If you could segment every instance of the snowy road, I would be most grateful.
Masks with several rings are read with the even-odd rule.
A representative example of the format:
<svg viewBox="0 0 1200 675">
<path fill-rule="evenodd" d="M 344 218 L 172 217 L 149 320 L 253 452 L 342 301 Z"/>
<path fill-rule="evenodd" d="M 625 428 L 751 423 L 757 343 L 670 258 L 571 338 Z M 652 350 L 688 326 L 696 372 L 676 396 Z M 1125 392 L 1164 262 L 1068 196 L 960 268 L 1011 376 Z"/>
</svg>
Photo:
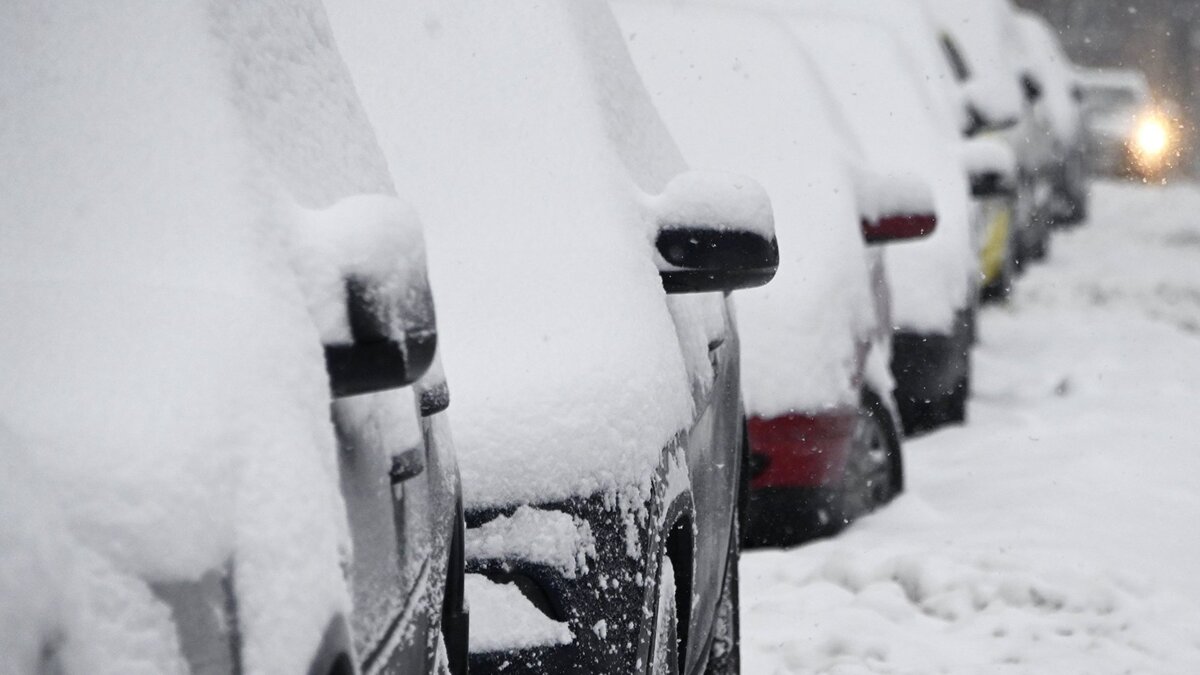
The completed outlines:
<svg viewBox="0 0 1200 675">
<path fill-rule="evenodd" d="M 910 490 L 892 506 L 854 526 L 841 537 L 792 550 L 748 553 L 742 561 L 744 672 L 760 675 L 783 673 L 1133 673 L 1200 674 L 1200 378 L 1200 190 L 1190 187 L 1154 188 L 1100 183 L 1094 190 L 1092 222 L 1055 238 L 1050 261 L 1023 278 L 1011 304 L 983 311 L 969 424 L 912 441 L 905 446 Z"/>
</svg>

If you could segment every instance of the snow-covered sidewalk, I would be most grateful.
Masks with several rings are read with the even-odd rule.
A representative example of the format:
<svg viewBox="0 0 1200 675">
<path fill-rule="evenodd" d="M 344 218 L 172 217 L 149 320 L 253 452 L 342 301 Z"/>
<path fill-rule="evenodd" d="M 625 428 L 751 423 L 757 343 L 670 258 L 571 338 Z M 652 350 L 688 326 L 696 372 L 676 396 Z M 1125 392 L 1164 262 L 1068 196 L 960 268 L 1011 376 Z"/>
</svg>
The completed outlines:
<svg viewBox="0 0 1200 675">
<path fill-rule="evenodd" d="M 791 550 L 747 553 L 742 562 L 744 672 L 765 675 L 776 673 L 1133 673 L 1200 674 L 1200 417 L 1200 190 L 1190 187 L 1153 188 L 1102 183 L 1094 188 L 1092 222 L 1055 238 L 1050 260 L 1023 278 L 1010 304 L 983 311 L 969 424 L 907 442 L 908 493 L 888 508 L 860 522 L 838 538 Z"/>
</svg>

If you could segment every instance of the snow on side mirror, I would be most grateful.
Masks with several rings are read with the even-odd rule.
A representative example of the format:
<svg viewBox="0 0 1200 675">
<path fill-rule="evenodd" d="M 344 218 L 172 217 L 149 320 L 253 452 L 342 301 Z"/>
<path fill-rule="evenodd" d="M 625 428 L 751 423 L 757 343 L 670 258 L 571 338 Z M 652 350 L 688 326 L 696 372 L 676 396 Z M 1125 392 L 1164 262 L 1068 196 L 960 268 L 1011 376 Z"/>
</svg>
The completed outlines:
<svg viewBox="0 0 1200 675">
<path fill-rule="evenodd" d="M 1016 193 L 1016 161 L 1012 149 L 1007 145 L 997 140 L 988 138 L 973 138 L 965 141 L 962 146 L 962 161 L 970 182 L 971 196 L 980 199 L 1013 197 Z"/>
<path fill-rule="evenodd" d="M 925 181 L 917 176 L 903 173 L 884 174 L 860 170 L 857 177 L 858 194 L 862 236 L 867 244 L 877 244 L 907 240 L 927 236 L 936 230 L 937 223 L 936 209 L 931 189 Z"/>
<path fill-rule="evenodd" d="M 690 171 L 673 178 L 661 195 L 648 200 L 657 226 L 656 242 L 659 269 L 664 288 L 669 293 L 688 293 L 737 290 L 762 286 L 774 277 L 779 260 L 771 203 L 766 191 L 754 180 L 738 175 L 707 171 Z"/>
<path fill-rule="evenodd" d="M 295 219 L 296 244 L 293 258 L 310 311 L 321 337 L 333 396 L 337 398 L 366 394 L 411 385 L 431 367 L 436 349 L 436 321 L 426 273 L 424 247 L 418 218 L 403 202 L 389 195 L 358 195 L 344 199 L 322 211 L 302 211 Z"/>
<path fill-rule="evenodd" d="M 1018 106 L 1019 97 L 1012 102 L 978 82 L 970 82 L 964 86 L 967 124 L 963 131 L 968 138 L 982 134 L 1003 132 L 1012 128 L 1019 124 L 1021 112 Z"/>
</svg>

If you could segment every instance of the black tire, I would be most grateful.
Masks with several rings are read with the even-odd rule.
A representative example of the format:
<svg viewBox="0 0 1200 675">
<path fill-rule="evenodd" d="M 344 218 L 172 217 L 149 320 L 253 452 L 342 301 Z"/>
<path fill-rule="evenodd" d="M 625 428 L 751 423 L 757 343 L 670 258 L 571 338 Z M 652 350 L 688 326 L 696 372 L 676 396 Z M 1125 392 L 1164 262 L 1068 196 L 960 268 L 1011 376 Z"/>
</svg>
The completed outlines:
<svg viewBox="0 0 1200 675">
<path fill-rule="evenodd" d="M 891 501 L 901 491 L 902 463 L 900 443 L 892 416 L 877 395 L 866 389 L 863 393 L 853 442 L 839 493 L 838 515 L 841 522 L 847 524 Z"/>
<path fill-rule="evenodd" d="M 706 675 L 740 675 L 740 604 L 739 581 L 740 539 L 739 513 L 735 512 L 732 527 L 721 596 L 714 619 L 713 634 L 708 661 L 705 671 Z"/>
<path fill-rule="evenodd" d="M 1014 253 L 1010 251 L 998 276 L 981 290 L 981 299 L 990 302 L 997 302 L 1005 300 L 1011 295 L 1011 291 L 1017 275 L 1017 264 Z"/>
<path fill-rule="evenodd" d="M 946 398 L 943 404 L 944 408 L 942 418 L 945 423 L 960 424 L 965 423 L 967 418 L 967 402 L 969 397 L 970 387 L 969 375 L 964 375 L 958 382 L 953 390 Z"/>
</svg>

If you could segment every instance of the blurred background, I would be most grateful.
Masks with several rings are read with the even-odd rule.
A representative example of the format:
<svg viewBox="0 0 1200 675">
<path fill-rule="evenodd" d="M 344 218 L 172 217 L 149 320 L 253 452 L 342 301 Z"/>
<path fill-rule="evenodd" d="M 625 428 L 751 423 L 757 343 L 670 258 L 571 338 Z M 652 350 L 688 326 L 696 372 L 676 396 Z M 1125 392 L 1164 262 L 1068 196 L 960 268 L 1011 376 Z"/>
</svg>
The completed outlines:
<svg viewBox="0 0 1200 675">
<path fill-rule="evenodd" d="M 1063 46 L 1074 62 L 1082 66 L 1097 68 L 1135 68 L 1145 73 L 1155 99 L 1168 106 L 1176 106 L 1186 153 L 1181 159 L 1180 168 L 1192 175 L 1200 174 L 1200 164 L 1197 160 L 1195 119 L 1200 111 L 1200 3 L 1195 0 L 1015 0 L 1018 6 L 1040 13 L 1059 31 Z"/>
</svg>

